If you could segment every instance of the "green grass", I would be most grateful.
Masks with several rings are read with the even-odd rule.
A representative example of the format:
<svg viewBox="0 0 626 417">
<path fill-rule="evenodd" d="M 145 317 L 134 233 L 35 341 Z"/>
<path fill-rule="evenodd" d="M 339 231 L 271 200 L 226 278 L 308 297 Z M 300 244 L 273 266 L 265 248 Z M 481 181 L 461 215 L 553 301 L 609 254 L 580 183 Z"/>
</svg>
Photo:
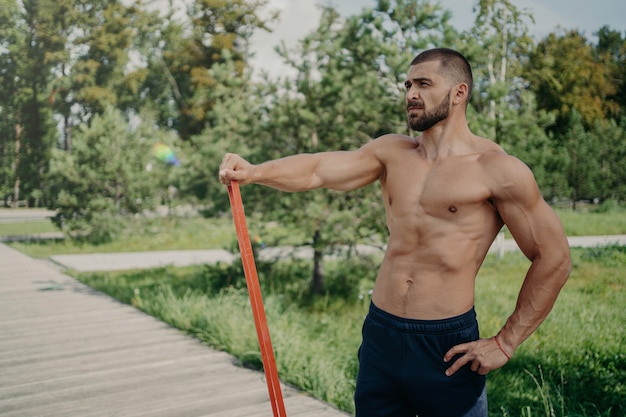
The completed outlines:
<svg viewBox="0 0 626 417">
<path fill-rule="evenodd" d="M 580 210 L 575 211 L 566 209 L 557 209 L 556 212 L 564 225 L 566 232 L 569 236 L 604 235 L 626 234 L 626 209 L 621 208 L 607 211 L 595 210 L 584 211 Z"/>
<path fill-rule="evenodd" d="M 626 314 L 623 303 L 626 298 L 623 271 L 626 264 L 626 247 L 573 250 L 574 269 L 552 313 L 540 328 L 519 348 L 511 362 L 490 374 L 488 384 L 491 416 L 602 417 L 623 416 L 626 411 L 626 362 L 624 325 Z M 353 411 L 352 397 L 357 366 L 356 358 L 362 322 L 369 303 L 367 292 L 373 282 L 375 271 L 371 264 L 352 263 L 343 265 L 328 262 L 326 284 L 332 291 L 326 296 L 312 299 L 306 295 L 310 265 L 303 261 L 291 264 L 259 264 L 258 269 L 279 372 L 282 379 L 349 412 Z M 88 284 L 192 334 L 212 346 L 229 352 L 245 363 L 260 367 L 261 361 L 241 267 L 220 265 L 178 269 L 168 268 L 149 271 L 79 274 L 78 278 Z M 494 334 L 512 311 L 528 261 L 519 254 L 507 254 L 501 261 L 489 255 L 477 281 L 477 311 L 482 334 L 487 337 Z"/>
<path fill-rule="evenodd" d="M 583 208 L 576 210 L 561 208 L 554 209 L 560 219 L 568 236 L 578 236 L 611 235 L 626 234 L 626 208 L 621 208 L 603 209 L 601 205 L 600 207 Z M 511 238 L 511 236 L 505 226 L 505 238 Z"/>
<path fill-rule="evenodd" d="M 12 222 L 4 223 L 0 223 L 0 236 L 22 236 L 53 232 L 59 231 L 49 220 L 40 220 L 38 221 Z"/>
<path fill-rule="evenodd" d="M 194 217 L 186 218 L 166 217 L 164 218 L 141 218 L 126 221 L 126 228 L 122 235 L 110 243 L 94 244 L 78 240 L 66 239 L 47 241 L 34 241 L 12 242 L 11 246 L 35 258 L 47 258 L 53 255 L 124 252 L 175 250 L 223 249 L 238 251 L 235 229 L 231 218 L 222 219 Z M 263 237 L 264 242 L 270 245 L 280 242 L 281 245 L 301 243 L 304 238 L 288 231 L 285 227 L 278 225 L 269 225 L 263 229 L 268 230 L 271 235 Z M 255 237 L 258 233 L 253 226 L 249 228 L 251 237 Z M 32 222 L 32 228 L 41 227 L 42 222 Z M 0 224 L 0 231 L 5 224 Z"/>
<path fill-rule="evenodd" d="M 127 222 L 126 229 L 122 236 L 109 243 L 97 245 L 91 244 L 77 240 L 72 240 L 13 242 L 11 246 L 36 258 L 46 258 L 52 255 L 65 254 L 105 253 L 118 252 L 155 251 L 179 249 L 183 250 L 208 249 L 235 249 L 236 239 L 234 228 L 230 219 L 179 218 L 171 217 L 167 218 L 143 219 Z"/>
</svg>

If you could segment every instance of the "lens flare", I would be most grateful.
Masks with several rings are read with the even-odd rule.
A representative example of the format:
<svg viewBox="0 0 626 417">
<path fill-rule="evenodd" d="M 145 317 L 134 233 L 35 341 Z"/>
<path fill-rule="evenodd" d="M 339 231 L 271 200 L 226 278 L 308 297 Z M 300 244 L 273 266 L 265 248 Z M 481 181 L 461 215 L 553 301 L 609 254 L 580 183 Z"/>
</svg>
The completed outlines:
<svg viewBox="0 0 626 417">
<path fill-rule="evenodd" d="M 159 160 L 164 162 L 169 165 L 180 166 L 180 162 L 170 147 L 162 143 L 159 143 L 153 146 L 153 155 Z"/>
</svg>

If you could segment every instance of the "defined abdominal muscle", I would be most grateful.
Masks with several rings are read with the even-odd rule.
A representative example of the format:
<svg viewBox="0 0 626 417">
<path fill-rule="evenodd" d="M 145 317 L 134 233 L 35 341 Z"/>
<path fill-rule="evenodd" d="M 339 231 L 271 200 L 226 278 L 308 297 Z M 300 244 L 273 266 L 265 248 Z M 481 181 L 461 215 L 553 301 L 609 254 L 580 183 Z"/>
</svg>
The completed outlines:
<svg viewBox="0 0 626 417">
<path fill-rule="evenodd" d="M 461 314 L 467 311 L 473 306 L 475 273 L 468 270 L 456 271 L 434 268 L 430 265 L 404 264 L 394 262 L 391 266 L 384 261 L 374 287 L 372 302 L 378 307 L 390 313 L 401 317 L 426 320 L 446 318 Z"/>
</svg>

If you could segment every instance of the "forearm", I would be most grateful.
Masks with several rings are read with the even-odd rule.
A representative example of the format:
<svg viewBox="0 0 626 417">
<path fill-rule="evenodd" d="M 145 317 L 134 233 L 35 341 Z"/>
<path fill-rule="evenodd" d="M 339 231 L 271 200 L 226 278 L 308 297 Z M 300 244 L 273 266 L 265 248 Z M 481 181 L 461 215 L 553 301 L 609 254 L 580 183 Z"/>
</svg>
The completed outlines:
<svg viewBox="0 0 626 417">
<path fill-rule="evenodd" d="M 509 356 L 534 332 L 545 319 L 552 309 L 559 293 L 568 278 L 571 265 L 569 251 L 559 255 L 556 262 L 550 262 L 541 258 L 535 259 L 529 269 L 519 294 L 515 309 L 497 336 Z"/>
</svg>

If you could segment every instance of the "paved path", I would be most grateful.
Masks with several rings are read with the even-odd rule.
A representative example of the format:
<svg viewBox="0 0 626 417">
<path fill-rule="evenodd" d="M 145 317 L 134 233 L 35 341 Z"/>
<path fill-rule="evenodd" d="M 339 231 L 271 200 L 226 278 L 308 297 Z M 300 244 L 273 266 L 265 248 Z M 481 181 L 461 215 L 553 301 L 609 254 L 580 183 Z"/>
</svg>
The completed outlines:
<svg viewBox="0 0 626 417">
<path fill-rule="evenodd" d="M 178 251 L 165 251 L 122 253 L 105 253 L 70 255 L 56 255 L 49 257 L 52 261 L 63 267 L 80 272 L 89 271 L 105 271 L 139 269 L 152 268 L 168 266 L 185 266 L 199 264 L 223 262 L 228 263 L 232 262 L 234 258 L 233 254 L 225 250 L 180 250 Z"/>
<path fill-rule="evenodd" d="M 56 255 L 51 257 L 52 261 L 65 268 L 72 269 L 79 272 L 92 271 L 125 270 L 169 266 L 184 266 L 198 264 L 222 262 L 228 263 L 233 261 L 236 256 L 225 250 L 195 250 L 187 251 L 176 251 L 121 253 L 110 253 L 67 255 Z M 257 258 L 267 260 L 287 257 L 310 258 L 313 250 L 309 247 L 292 248 L 284 247 L 271 247 L 259 250 Z M 607 236 L 585 236 L 568 238 L 571 247 L 592 247 L 613 244 L 626 245 L 626 235 L 611 235 Z M 496 239 L 490 250 L 493 253 L 501 253 L 520 250 L 513 239 Z M 363 254 L 382 254 L 383 248 L 377 248 L 369 246 L 357 246 L 356 251 Z"/>
<path fill-rule="evenodd" d="M 47 261 L 34 260 L 0 243 L 0 416 L 5 417 L 99 417 L 103 416 L 126 417 L 144 416 L 161 417 L 271 417 L 272 413 L 263 373 L 239 367 L 230 355 L 210 349 L 196 340 L 161 322 L 88 287 L 61 272 Z M 348 415 L 289 387 L 283 386 L 286 410 L 290 417 L 344 417 Z"/>
<path fill-rule="evenodd" d="M 50 210 L 42 209 L 0 209 L 0 223 L 19 222 L 45 221 L 49 221 L 49 218 L 54 216 L 55 212 Z"/>
</svg>

